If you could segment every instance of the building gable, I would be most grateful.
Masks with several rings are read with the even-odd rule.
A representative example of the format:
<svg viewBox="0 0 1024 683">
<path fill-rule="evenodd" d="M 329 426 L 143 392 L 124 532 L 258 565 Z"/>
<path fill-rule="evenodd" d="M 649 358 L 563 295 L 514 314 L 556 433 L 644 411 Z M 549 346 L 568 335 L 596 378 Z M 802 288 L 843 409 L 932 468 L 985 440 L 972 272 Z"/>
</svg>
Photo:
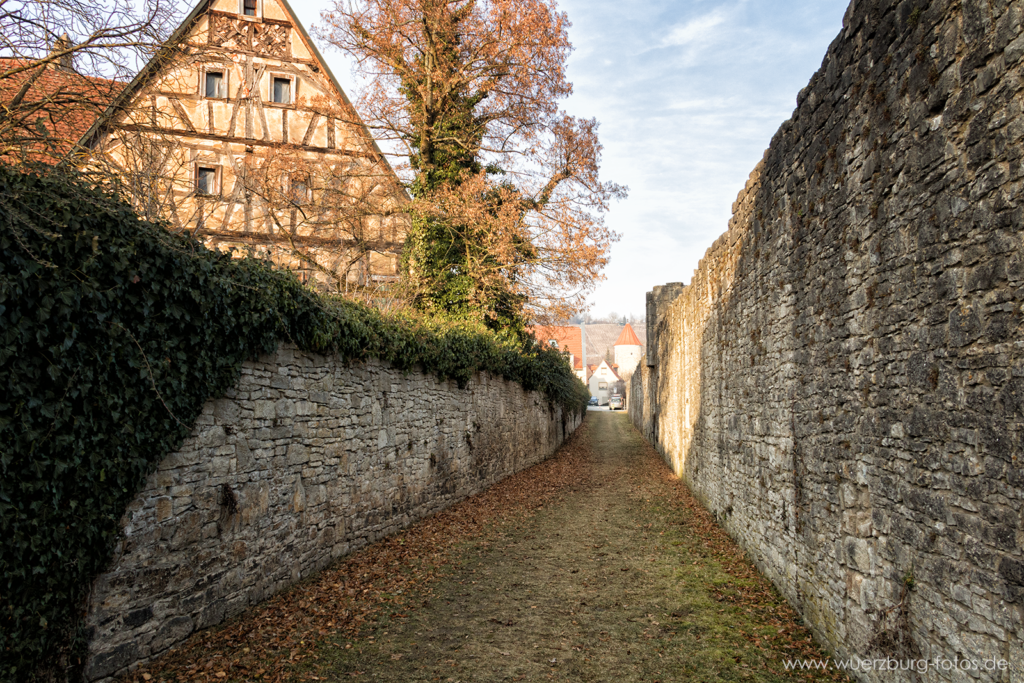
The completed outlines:
<svg viewBox="0 0 1024 683">
<path fill-rule="evenodd" d="M 408 199 L 401 184 L 286 0 L 207 0 L 196 6 L 158 55 L 138 75 L 83 139 L 93 165 L 105 165 L 128 179 L 127 186 L 142 188 L 134 201 L 148 218 L 164 218 L 217 248 L 264 251 L 277 262 L 340 289 L 395 278 L 407 220 L 397 209 Z"/>
</svg>

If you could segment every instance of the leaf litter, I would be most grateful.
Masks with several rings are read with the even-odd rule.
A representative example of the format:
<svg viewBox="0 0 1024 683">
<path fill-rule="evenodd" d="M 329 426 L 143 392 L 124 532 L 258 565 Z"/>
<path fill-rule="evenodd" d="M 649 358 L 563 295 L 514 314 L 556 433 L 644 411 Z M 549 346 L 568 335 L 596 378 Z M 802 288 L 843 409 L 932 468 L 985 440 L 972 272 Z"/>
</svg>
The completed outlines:
<svg viewBox="0 0 1024 683">
<path fill-rule="evenodd" d="M 511 672 L 510 681 L 542 677 L 591 680 L 588 667 L 609 671 L 608 658 L 644 661 L 630 665 L 642 680 L 671 680 L 671 665 L 686 677 L 712 675 L 727 680 L 850 680 L 839 671 L 783 671 L 784 659 L 826 659 L 797 614 L 654 451 L 621 417 L 594 412 L 552 458 L 355 553 L 224 624 L 194 634 L 186 643 L 121 679 L 134 683 L 356 680 L 370 675 L 379 680 L 481 680 L 486 659 L 494 672 Z M 579 605 L 566 609 L 563 595 L 546 600 L 542 584 L 517 579 L 538 575 L 546 554 L 560 553 L 560 544 L 573 542 L 556 513 L 572 502 L 594 506 L 608 533 L 626 534 L 625 540 L 584 541 L 595 567 L 628 560 L 598 576 L 588 567 L 558 565 L 563 561 L 581 564 L 579 558 L 557 557 L 545 570 L 555 592 L 554 574 L 561 572 L 581 591 Z M 519 617 L 505 613 L 479 619 L 479 624 L 514 639 L 545 630 L 532 646 L 493 648 L 488 652 L 462 648 L 462 659 L 439 651 L 431 662 L 423 659 L 423 647 L 409 640 L 447 642 L 454 637 L 441 621 L 465 621 L 475 634 L 466 605 L 498 590 L 528 592 Z M 595 468 L 595 434 L 605 438 L 614 418 L 631 430 L 629 467 Z M 637 606 L 627 618 L 624 601 L 643 602 L 628 589 L 672 573 L 681 593 L 701 596 L 677 600 L 671 609 L 659 601 Z M 506 585 L 496 586 L 484 558 L 497 555 L 510 560 L 518 552 L 526 565 L 514 567 Z M 638 507 L 624 518 L 615 499 L 599 498 L 594 491 L 623 486 Z M 554 620 L 570 620 L 573 634 L 557 636 L 544 627 Z M 536 659 L 533 670 L 520 662 L 525 651 L 562 651 Z M 622 595 L 610 596 L 608 575 L 628 587 Z M 629 544 L 647 544 L 630 558 L 620 555 Z M 536 522 L 556 514 L 554 526 Z M 598 625 L 599 617 L 621 621 Z"/>
<path fill-rule="evenodd" d="M 414 589 L 428 586 L 451 560 L 452 549 L 480 536 L 488 526 L 542 509 L 548 501 L 585 487 L 589 448 L 584 430 L 577 430 L 550 459 L 510 477 L 482 492 L 418 522 L 394 536 L 368 546 L 225 623 L 193 634 L 184 644 L 122 678 L 133 683 L 167 682 L 262 681 L 273 683 L 299 680 L 297 665 L 315 655 L 316 643 L 329 635 L 354 638 L 382 615 L 400 619 L 425 605 L 410 603 L 407 596 Z"/>
</svg>

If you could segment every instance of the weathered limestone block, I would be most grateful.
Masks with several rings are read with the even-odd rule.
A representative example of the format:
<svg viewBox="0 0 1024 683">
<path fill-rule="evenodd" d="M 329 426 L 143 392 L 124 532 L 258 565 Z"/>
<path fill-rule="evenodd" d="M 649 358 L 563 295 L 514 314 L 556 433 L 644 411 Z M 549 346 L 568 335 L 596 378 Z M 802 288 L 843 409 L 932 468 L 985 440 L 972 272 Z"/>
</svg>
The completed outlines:
<svg viewBox="0 0 1024 683">
<path fill-rule="evenodd" d="M 379 539 L 549 457 L 580 422 L 580 416 L 565 415 L 536 392 L 525 392 L 518 384 L 479 374 L 466 389 L 421 373 L 404 374 L 376 361 L 351 366 L 283 344 L 276 354 L 244 363 L 240 380 L 227 397 L 211 401 L 180 450 L 165 457 L 124 515 L 122 540 L 113 565 L 94 583 L 87 620 L 91 635 L 88 680 L 105 680 L 174 646 L 196 630 L 222 622 L 327 565 L 331 561 Z"/>
</svg>

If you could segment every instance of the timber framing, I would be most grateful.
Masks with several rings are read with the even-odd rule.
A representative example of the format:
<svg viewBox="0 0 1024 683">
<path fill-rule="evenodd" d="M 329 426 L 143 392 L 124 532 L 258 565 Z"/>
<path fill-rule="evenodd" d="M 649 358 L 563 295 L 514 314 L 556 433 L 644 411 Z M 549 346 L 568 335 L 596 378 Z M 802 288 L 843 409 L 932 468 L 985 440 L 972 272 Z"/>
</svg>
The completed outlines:
<svg viewBox="0 0 1024 683">
<path fill-rule="evenodd" d="M 241 16 L 237 0 L 204 0 L 195 6 L 165 45 L 116 98 L 82 138 L 76 151 L 89 167 L 103 167 L 121 177 L 131 201 L 150 218 L 169 220 L 172 229 L 190 232 L 215 248 L 228 249 L 246 245 L 270 256 L 277 263 L 334 290 L 396 277 L 408 219 L 401 209 L 409 197 L 338 82 L 286 0 L 262 0 L 260 17 Z"/>
</svg>

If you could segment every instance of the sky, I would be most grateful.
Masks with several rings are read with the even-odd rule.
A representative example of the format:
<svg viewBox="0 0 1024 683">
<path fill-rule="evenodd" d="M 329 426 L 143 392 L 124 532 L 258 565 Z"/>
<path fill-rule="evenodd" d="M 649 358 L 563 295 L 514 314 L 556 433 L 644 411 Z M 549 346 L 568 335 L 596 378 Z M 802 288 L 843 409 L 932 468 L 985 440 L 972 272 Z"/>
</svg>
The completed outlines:
<svg viewBox="0 0 1024 683">
<path fill-rule="evenodd" d="M 605 220 L 622 237 L 612 248 L 605 278 L 589 298 L 591 315 L 644 315 L 646 291 L 666 282 L 688 282 L 708 247 L 726 230 L 733 202 L 779 126 L 792 115 L 797 95 L 820 66 L 828 47 L 840 30 L 848 0 L 560 0 L 559 5 L 573 23 L 568 33 L 574 46 L 567 70 L 575 92 L 562 105 L 573 116 L 598 119 L 603 146 L 602 178 L 630 187 L 628 199 L 615 203 Z M 320 44 L 321 51 L 343 87 L 353 96 L 357 87 L 348 62 L 339 52 Z M 332 4 L 326 0 L 296 1 L 291 4 L 307 28 L 318 21 L 320 11 Z"/>
</svg>

